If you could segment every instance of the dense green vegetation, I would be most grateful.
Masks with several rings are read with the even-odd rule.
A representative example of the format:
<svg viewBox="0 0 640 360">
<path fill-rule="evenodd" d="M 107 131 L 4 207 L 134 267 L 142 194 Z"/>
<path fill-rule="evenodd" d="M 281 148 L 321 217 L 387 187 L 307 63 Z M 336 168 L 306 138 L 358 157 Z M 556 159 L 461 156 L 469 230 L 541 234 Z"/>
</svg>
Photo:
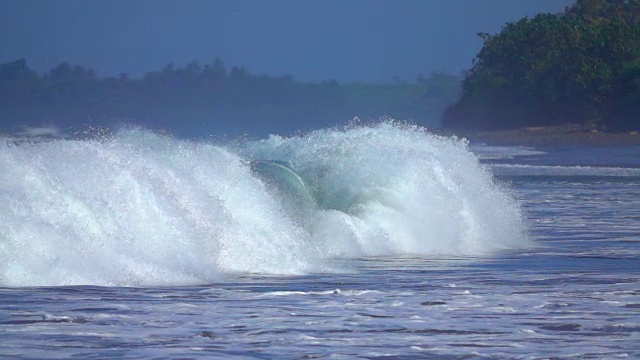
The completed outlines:
<svg viewBox="0 0 640 360">
<path fill-rule="evenodd" d="M 24 59 L 0 65 L 0 128 L 11 129 L 26 125 L 55 125 L 60 127 L 81 129 L 88 126 L 111 126 L 120 122 L 129 122 L 155 128 L 162 128 L 181 135 L 236 134 L 246 133 L 253 134 L 278 133 L 312 129 L 346 123 L 355 117 L 365 120 L 388 116 L 425 125 L 436 125 L 444 109 L 458 99 L 461 83 L 457 77 L 436 72 L 427 78 L 421 76 L 413 83 L 374 84 L 353 82 L 344 84 L 331 80 L 320 83 L 298 82 L 287 76 L 276 77 L 256 75 L 241 67 L 226 68 L 220 59 L 204 66 L 194 61 L 181 68 L 170 64 L 158 71 L 149 72 L 139 79 L 133 79 L 124 74 L 118 77 L 99 78 L 92 69 L 63 63 L 41 75 L 30 69 Z"/>
<path fill-rule="evenodd" d="M 460 100 L 443 114 L 443 127 L 480 129 L 489 130 L 574 123 L 606 130 L 630 130 L 640 128 L 640 0 L 580 0 L 560 14 L 543 14 L 509 23 L 496 35 L 479 33 L 485 44 L 474 60 L 473 66 L 463 81 L 463 93 Z"/>
</svg>

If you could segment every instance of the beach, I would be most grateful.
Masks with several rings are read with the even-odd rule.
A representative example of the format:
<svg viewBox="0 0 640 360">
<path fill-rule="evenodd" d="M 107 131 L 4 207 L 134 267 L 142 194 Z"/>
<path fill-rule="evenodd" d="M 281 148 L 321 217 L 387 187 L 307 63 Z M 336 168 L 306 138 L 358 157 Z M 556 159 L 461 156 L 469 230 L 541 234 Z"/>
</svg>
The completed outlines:
<svg viewBox="0 0 640 360">
<path fill-rule="evenodd" d="M 594 129 L 585 129 L 579 125 L 561 125 L 563 126 L 533 127 L 527 127 L 518 129 L 491 131 L 475 131 L 467 130 L 450 132 L 452 134 L 461 137 L 467 138 L 471 143 L 480 143 L 489 145 L 504 146 L 554 147 L 603 147 L 626 146 L 640 146 L 640 135 L 638 131 L 618 132 L 605 132 Z"/>
</svg>

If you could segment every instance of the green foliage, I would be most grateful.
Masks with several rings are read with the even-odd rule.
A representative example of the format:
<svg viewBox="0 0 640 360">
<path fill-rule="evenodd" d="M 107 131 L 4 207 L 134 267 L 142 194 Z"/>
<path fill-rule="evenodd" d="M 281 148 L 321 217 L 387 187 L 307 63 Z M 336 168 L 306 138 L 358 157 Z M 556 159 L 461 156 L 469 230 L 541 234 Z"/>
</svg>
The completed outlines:
<svg viewBox="0 0 640 360">
<path fill-rule="evenodd" d="M 18 59 L 18 60 L 0 65 L 0 114 L 7 116 L 15 116 L 15 108 L 21 106 L 26 107 L 31 103 L 38 100 L 38 91 L 41 87 L 41 82 L 37 74 L 26 66 L 26 59 Z"/>
<path fill-rule="evenodd" d="M 99 78 L 92 69 L 62 63 L 41 76 L 28 68 L 25 59 L 0 65 L 0 119 L 5 129 L 26 125 L 54 124 L 65 128 L 81 128 L 88 125 L 109 126 L 122 119 L 155 128 L 162 128 L 186 135 L 201 133 L 244 133 L 287 132 L 335 125 L 349 121 L 355 117 L 365 120 L 388 116 L 421 124 L 435 124 L 445 108 L 457 100 L 461 81 L 452 75 L 436 73 L 427 78 L 421 77 L 417 83 L 376 84 L 355 82 L 342 84 L 332 80 L 321 83 L 305 83 L 296 81 L 289 76 L 268 76 L 251 74 L 245 67 L 227 68 L 220 59 L 204 65 L 194 61 L 181 67 L 170 64 L 159 70 L 146 73 L 141 79 L 132 79 L 125 74 L 115 77 Z"/>
<path fill-rule="evenodd" d="M 460 97 L 462 89 L 462 83 L 459 77 L 442 72 L 433 72 L 428 79 L 422 76 L 418 76 L 418 83 L 423 89 L 423 99 L 426 109 L 431 109 L 430 115 L 433 116 L 442 114 L 445 109 L 452 104 L 454 104 Z"/>
<path fill-rule="evenodd" d="M 463 83 L 463 95 L 460 101 L 444 113 L 443 122 L 444 127 L 462 127 L 484 129 L 498 129 L 537 125 L 549 125 L 569 123 L 595 124 L 602 128 L 617 129 L 638 128 L 639 122 L 637 112 L 634 120 L 628 117 L 629 111 L 622 111 L 621 106 L 630 106 L 631 100 L 620 101 L 632 95 L 635 88 L 628 86 L 628 78 L 634 76 L 637 62 L 640 58 L 640 0 L 581 0 L 561 14 L 542 14 L 507 24 L 498 35 L 480 34 L 484 41 L 484 46 L 475 58 L 473 68 L 467 73 Z M 620 117 L 624 113 L 628 120 L 621 121 Z"/>
</svg>

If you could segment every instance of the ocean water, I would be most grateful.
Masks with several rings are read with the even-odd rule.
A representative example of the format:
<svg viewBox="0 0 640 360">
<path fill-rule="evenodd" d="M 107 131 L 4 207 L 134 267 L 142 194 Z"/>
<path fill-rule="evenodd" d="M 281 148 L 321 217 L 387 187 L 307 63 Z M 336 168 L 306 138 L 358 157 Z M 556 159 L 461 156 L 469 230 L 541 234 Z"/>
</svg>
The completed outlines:
<svg viewBox="0 0 640 360">
<path fill-rule="evenodd" d="M 0 147 L 0 358 L 146 358 L 349 359 L 640 358 L 640 148 L 574 149 L 535 149 L 467 144 L 464 140 L 437 136 L 415 126 L 386 122 L 375 125 L 321 130 L 300 136 L 220 142 L 183 140 L 137 128 L 88 137 L 34 139 L 21 135 L 3 137 Z M 287 178 L 256 173 L 251 165 L 260 160 L 276 161 L 295 171 L 314 200 L 299 201 L 299 187 L 286 187 Z"/>
</svg>

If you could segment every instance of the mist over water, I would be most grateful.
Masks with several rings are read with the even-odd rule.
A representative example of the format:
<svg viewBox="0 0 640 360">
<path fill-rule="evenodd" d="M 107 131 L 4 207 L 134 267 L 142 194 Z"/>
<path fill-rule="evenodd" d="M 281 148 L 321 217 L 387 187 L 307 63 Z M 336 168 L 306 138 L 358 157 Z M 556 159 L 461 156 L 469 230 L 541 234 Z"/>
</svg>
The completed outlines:
<svg viewBox="0 0 640 360">
<path fill-rule="evenodd" d="M 527 245 L 520 207 L 496 181 L 463 141 L 434 135 L 418 127 L 387 122 L 376 125 L 321 130 L 294 137 L 271 136 L 267 139 L 221 144 L 182 140 L 139 129 L 121 130 L 112 136 L 80 140 L 60 139 L 26 143 L 5 136 L 0 147 L 0 241 L 0 286 L 70 285 L 77 284 L 140 286 L 200 284 L 221 280 L 230 273 L 298 274 L 338 270 L 326 260 L 367 256 L 407 254 L 432 257 L 449 256 L 486 256 L 501 250 Z M 317 201 L 313 204 L 299 204 L 252 171 L 250 165 L 255 159 L 284 161 L 299 174 Z"/>
</svg>

